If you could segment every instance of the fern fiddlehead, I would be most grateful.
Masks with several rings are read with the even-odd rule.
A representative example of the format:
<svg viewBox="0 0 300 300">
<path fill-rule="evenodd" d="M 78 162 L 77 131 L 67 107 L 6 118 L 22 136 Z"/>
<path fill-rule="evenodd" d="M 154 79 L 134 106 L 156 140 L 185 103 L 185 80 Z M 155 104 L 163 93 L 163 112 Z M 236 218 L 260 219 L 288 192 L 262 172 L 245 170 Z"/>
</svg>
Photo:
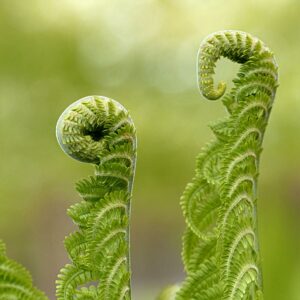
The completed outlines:
<svg viewBox="0 0 300 300">
<path fill-rule="evenodd" d="M 78 226 L 78 230 L 65 238 L 65 245 L 72 263 L 67 265 L 61 270 L 57 283 L 57 296 L 58 300 L 78 299 L 83 300 L 93 299 L 112 300 L 130 299 L 130 285 L 129 230 L 130 202 L 135 169 L 136 151 L 136 138 L 134 125 L 126 109 L 117 102 L 108 98 L 97 96 L 91 96 L 79 100 L 68 107 L 58 120 L 57 127 L 57 138 L 61 147 L 69 156 L 83 162 L 95 164 L 95 175 L 80 181 L 77 185 L 77 190 L 83 199 L 80 203 L 75 204 L 68 209 L 68 214 Z"/>
<path fill-rule="evenodd" d="M 197 160 L 196 175 L 183 194 L 181 204 L 187 225 L 183 241 L 183 259 L 187 275 L 186 279 L 181 286 L 170 287 L 161 294 L 160 299 L 193 300 L 250 300 L 263 298 L 259 250 L 257 235 L 256 204 L 256 191 L 259 161 L 263 137 L 274 99 L 277 86 L 277 66 L 272 53 L 260 40 L 240 31 L 223 31 L 211 35 L 202 43 L 199 53 L 199 87 L 204 96 L 211 100 L 219 99 L 225 93 L 226 85 L 222 81 L 215 90 L 213 78 L 215 62 L 222 56 L 242 64 L 233 88 L 223 101 L 229 113 L 229 118 L 211 127 L 216 137 L 200 154 Z M 134 125 L 127 111 L 116 101 L 104 97 L 90 96 L 79 100 L 67 108 L 60 118 L 57 125 L 57 138 L 62 149 L 72 158 L 95 165 L 95 175 L 80 181 L 77 185 L 77 190 L 84 200 L 68 209 L 68 214 L 78 226 L 78 230 L 67 237 L 65 243 L 71 262 L 62 269 L 57 282 L 57 300 L 131 299 L 130 282 L 129 231 L 130 202 L 135 169 L 136 151 L 136 139 Z M 0 241 L 0 300 L 32 299 L 47 300 L 45 295 L 32 286 L 31 277 L 25 269 L 6 257 L 4 244 Z"/>
<path fill-rule="evenodd" d="M 187 226 L 183 239 L 183 250 L 182 254 L 187 277 L 176 296 L 177 300 L 203 300 L 215 300 L 219 299 L 234 300 L 262 299 L 262 280 L 257 233 L 257 222 L 256 211 L 258 170 L 263 138 L 278 84 L 277 66 L 272 52 L 258 39 L 246 33 L 239 31 L 226 30 L 215 33 L 207 37 L 201 45 L 198 55 L 198 77 L 200 90 L 206 99 L 214 100 L 218 99 L 224 95 L 226 87 L 224 82 L 219 83 L 216 89 L 213 78 L 215 63 L 221 56 L 241 64 L 237 78 L 233 79 L 234 86 L 228 94 L 224 96 L 223 102 L 229 113 L 229 117 L 223 121 L 211 126 L 216 139 L 205 147 L 197 159 L 196 174 L 192 182 L 188 184 L 182 197 L 181 203 Z"/>
</svg>

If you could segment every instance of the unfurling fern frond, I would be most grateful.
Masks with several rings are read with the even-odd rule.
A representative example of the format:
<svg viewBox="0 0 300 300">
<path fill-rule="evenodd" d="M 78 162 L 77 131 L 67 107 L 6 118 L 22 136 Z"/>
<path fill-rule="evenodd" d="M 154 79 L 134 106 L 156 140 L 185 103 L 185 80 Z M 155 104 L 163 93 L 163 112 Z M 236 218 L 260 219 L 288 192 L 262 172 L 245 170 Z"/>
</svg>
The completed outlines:
<svg viewBox="0 0 300 300">
<path fill-rule="evenodd" d="M 80 181 L 77 185 L 77 190 L 83 199 L 80 203 L 75 204 L 69 208 L 68 214 L 78 226 L 78 231 L 69 235 L 65 240 L 65 245 L 72 263 L 67 265 L 62 269 L 57 282 L 57 300 L 125 300 L 131 298 L 130 280 L 129 237 L 130 202 L 135 169 L 136 153 L 136 142 L 135 127 L 126 109 L 117 102 L 108 98 L 97 96 L 91 96 L 79 100 L 67 108 L 60 118 L 57 124 L 57 136 L 60 146 L 69 156 L 83 162 L 93 163 L 95 167 L 95 175 Z"/>
<path fill-rule="evenodd" d="M 278 84 L 277 79 L 277 66 L 272 52 L 258 39 L 244 32 L 227 30 L 215 33 L 207 37 L 201 45 L 198 56 L 198 63 L 199 87 L 202 94 L 210 100 L 216 100 L 224 95 L 226 87 L 224 82 L 219 83 L 216 89 L 213 78 L 215 64 L 219 58 L 224 57 L 241 64 L 240 71 L 234 81 L 234 87 L 222 100 L 229 113 L 229 118 L 211 127 L 217 139 L 202 150 L 198 158 L 195 177 L 187 187 L 181 199 L 181 203 L 187 227 L 183 240 L 183 260 L 187 276 L 176 296 L 176 300 L 229 300 L 262 299 L 262 289 L 261 260 L 258 247 L 256 207 L 258 170 L 263 138 Z"/>
<path fill-rule="evenodd" d="M 199 89 L 207 99 L 214 100 L 221 98 L 226 91 L 226 83 L 220 82 L 215 89 L 213 77 L 216 62 L 223 56 L 242 65 L 234 81 L 234 87 L 222 100 L 230 116 L 226 120 L 210 126 L 216 139 L 203 149 L 197 159 L 195 177 L 187 186 L 180 201 L 187 227 L 183 239 L 182 257 L 187 276 L 182 284 L 168 287 L 159 296 L 159 300 L 263 300 L 261 265 L 257 232 L 257 183 L 262 142 L 278 84 L 277 66 L 272 52 L 258 39 L 244 32 L 228 30 L 215 33 L 207 37 L 200 47 L 198 58 Z M 76 188 L 83 200 L 71 206 L 67 212 L 79 229 L 65 238 L 65 247 L 71 261 L 58 274 L 56 294 L 58 300 L 131 300 L 131 277 L 129 247 L 130 206 L 136 161 L 136 137 L 134 124 L 126 109 L 114 100 L 99 96 L 89 96 L 75 102 L 64 111 L 57 123 L 56 133 L 59 144 L 64 152 L 74 159 L 95 165 L 95 174 L 78 182 Z M 31 276 L 22 266 L 7 258 L 4 244 L 0 239 L 0 300 L 47 300 L 46 296 L 33 286 Z"/>
<path fill-rule="evenodd" d="M 11 259 L 7 258 L 5 249 L 5 245 L 0 239 L 0 300 L 44 300 L 48 299 L 44 293 L 33 287 L 31 275 L 29 273 L 25 268 Z"/>
</svg>

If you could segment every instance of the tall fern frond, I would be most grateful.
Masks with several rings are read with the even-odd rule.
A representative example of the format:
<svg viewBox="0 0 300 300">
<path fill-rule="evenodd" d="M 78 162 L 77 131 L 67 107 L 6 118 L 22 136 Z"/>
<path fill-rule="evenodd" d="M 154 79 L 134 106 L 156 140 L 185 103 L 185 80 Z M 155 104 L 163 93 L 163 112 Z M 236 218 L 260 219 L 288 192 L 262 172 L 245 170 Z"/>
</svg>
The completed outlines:
<svg viewBox="0 0 300 300">
<path fill-rule="evenodd" d="M 240 31 L 227 30 L 214 33 L 209 36 L 202 42 L 198 55 L 198 81 L 200 90 L 204 97 L 210 100 L 220 99 L 225 94 L 226 84 L 221 81 L 216 88 L 213 77 L 216 61 L 223 57 L 242 64 L 236 78 L 233 80 L 234 86 L 229 93 L 224 96 L 223 103 L 229 113 L 227 119 L 211 126 L 216 139 L 202 150 L 197 160 L 196 170 L 194 179 L 187 186 L 181 200 L 181 204 L 187 227 L 183 239 L 183 248 L 182 255 L 187 276 L 180 289 L 175 295 L 176 300 L 230 300 L 263 299 L 262 284 L 261 259 L 259 252 L 257 229 L 257 181 L 259 170 L 259 162 L 263 138 L 278 84 L 277 66 L 273 54 L 259 39 Z"/>
<path fill-rule="evenodd" d="M 65 243 L 71 262 L 62 269 L 57 280 L 57 300 L 125 300 L 131 298 L 129 243 L 130 202 L 135 169 L 136 153 L 136 138 L 134 124 L 126 109 L 117 102 L 106 97 L 90 96 L 76 101 L 65 110 L 59 119 L 57 125 L 57 138 L 62 149 L 70 156 L 80 161 L 95 164 L 95 175 L 77 182 L 76 189 L 84 200 L 71 206 L 68 210 L 68 214 L 78 226 L 78 230 L 66 237 Z"/>
</svg>

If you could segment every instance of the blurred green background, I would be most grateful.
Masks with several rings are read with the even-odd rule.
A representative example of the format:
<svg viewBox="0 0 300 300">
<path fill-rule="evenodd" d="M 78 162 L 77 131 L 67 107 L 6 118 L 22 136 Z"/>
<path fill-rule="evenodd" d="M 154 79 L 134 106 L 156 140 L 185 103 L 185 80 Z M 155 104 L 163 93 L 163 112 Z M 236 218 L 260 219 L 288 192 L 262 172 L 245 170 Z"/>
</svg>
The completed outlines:
<svg viewBox="0 0 300 300">
<path fill-rule="evenodd" d="M 73 186 L 77 180 L 94 172 L 92 167 L 69 159 L 58 147 L 55 136 L 56 121 L 61 112 L 72 102 L 84 96 L 96 94 L 108 96 L 119 101 L 130 110 L 138 131 L 138 159 L 132 211 L 132 258 L 134 299 L 153 299 L 164 285 L 181 281 L 184 275 L 180 257 L 183 220 L 179 205 L 179 198 L 186 184 L 193 176 L 196 155 L 204 144 L 213 137 L 207 124 L 225 116 L 221 101 L 209 102 L 199 95 L 196 84 L 196 55 L 200 41 L 209 33 L 223 29 L 237 29 L 249 32 L 261 38 L 275 52 L 280 69 L 280 85 L 265 140 L 261 164 L 259 188 L 259 224 L 266 300 L 300 300 L 300 294 L 300 117 L 299 83 L 300 79 L 300 2 L 296 0 L 226 0 L 43 0 L 0 0 L 0 190 L 0 235 L 7 244 L 9 256 L 24 264 L 32 273 L 36 284 L 54 300 L 55 279 L 59 269 L 68 261 L 62 242 L 65 236 L 75 228 L 66 214 L 67 207 L 80 199 Z M 216 78 L 230 82 L 239 66 L 223 60 L 218 65 Z"/>
</svg>

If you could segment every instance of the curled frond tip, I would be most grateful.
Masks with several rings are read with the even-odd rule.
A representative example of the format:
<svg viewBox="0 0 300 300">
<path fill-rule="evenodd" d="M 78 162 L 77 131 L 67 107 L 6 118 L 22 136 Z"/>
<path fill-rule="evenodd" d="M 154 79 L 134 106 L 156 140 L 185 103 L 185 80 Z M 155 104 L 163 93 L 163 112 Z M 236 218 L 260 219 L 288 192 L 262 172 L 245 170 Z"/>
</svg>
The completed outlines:
<svg viewBox="0 0 300 300">
<path fill-rule="evenodd" d="M 89 96 L 78 100 L 65 109 L 58 120 L 56 128 L 56 134 L 59 145 L 66 154 L 78 161 L 98 164 L 101 161 L 99 156 L 104 149 L 109 139 L 124 125 L 128 124 L 133 127 L 132 121 L 126 109 L 121 104 L 114 100 L 101 96 Z"/>
</svg>

